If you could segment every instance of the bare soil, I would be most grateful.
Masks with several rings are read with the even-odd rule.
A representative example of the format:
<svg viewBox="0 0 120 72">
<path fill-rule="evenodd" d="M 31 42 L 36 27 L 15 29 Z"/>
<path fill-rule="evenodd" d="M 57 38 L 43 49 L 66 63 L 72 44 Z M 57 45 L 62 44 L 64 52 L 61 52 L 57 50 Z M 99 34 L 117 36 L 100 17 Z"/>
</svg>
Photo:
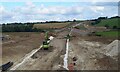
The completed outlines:
<svg viewBox="0 0 120 72">
<path fill-rule="evenodd" d="M 47 49 L 46 51 L 41 49 L 30 58 L 27 62 L 23 64 L 18 68 L 16 69 L 19 70 L 54 70 L 63 69 L 63 60 L 65 52 L 65 47 L 66 39 L 63 37 L 66 36 L 69 32 L 68 31 L 64 31 L 64 32 L 59 33 L 59 35 L 57 35 L 57 37 L 53 39 L 50 43 L 51 46 L 48 51 Z"/>
<path fill-rule="evenodd" d="M 113 59 L 113 58 L 102 53 L 103 48 L 104 48 L 115 39 L 113 38 L 106 38 L 95 36 L 89 36 L 85 34 L 89 32 L 87 32 L 83 35 L 85 36 L 79 35 L 84 33 L 77 33 L 80 31 L 76 30 L 78 31 L 71 31 L 72 37 L 70 38 L 69 47 L 68 65 L 69 67 L 72 63 L 74 71 L 75 70 L 115 70 L 118 68 L 117 64 L 119 63 Z M 68 35 L 70 31 L 70 29 L 66 28 L 64 29 L 62 29 L 56 33 L 56 37 L 50 42 L 50 46 L 49 50 L 46 51 L 41 49 L 32 56 L 23 64 L 18 67 L 17 70 L 65 70 L 63 67 L 63 60 L 66 49 L 65 47 L 66 43 L 66 38 L 65 40 L 66 35 Z M 43 33 L 27 32 L 17 32 L 15 33 L 3 33 L 3 35 L 7 35 L 8 38 L 4 40 L 3 39 L 2 48 L 3 56 L 2 59 L 3 63 L 5 63 L 9 61 L 17 62 L 17 61 L 19 62 L 21 58 L 22 58 L 27 54 L 31 52 L 32 50 L 37 49 L 41 46 L 44 39 L 44 35 Z M 76 58 L 76 60 L 73 60 L 73 58 Z M 81 31 L 79 32 L 83 32 L 85 31 Z"/>
<path fill-rule="evenodd" d="M 22 57 L 31 51 L 36 48 L 39 48 L 40 44 L 41 45 L 44 38 L 44 34 L 42 33 L 27 32 L 13 32 L 11 33 L 3 33 L 3 35 L 8 35 L 9 37 L 9 39 L 2 42 L 2 62 L 3 64 L 9 62 L 10 61 L 15 62 L 22 58 Z"/>
<path fill-rule="evenodd" d="M 75 64 L 74 66 L 73 64 L 73 69 L 76 70 L 117 70 L 118 68 L 118 62 L 111 57 L 104 55 L 101 51 L 101 49 L 107 46 L 106 42 L 105 44 L 100 41 L 96 42 L 98 41 L 89 41 L 83 38 L 77 37 L 75 38 L 74 38 L 70 41 L 69 56 L 69 65 L 72 64 L 76 63 Z M 77 59 L 77 61 L 73 61 L 73 57 L 76 57 Z"/>
</svg>

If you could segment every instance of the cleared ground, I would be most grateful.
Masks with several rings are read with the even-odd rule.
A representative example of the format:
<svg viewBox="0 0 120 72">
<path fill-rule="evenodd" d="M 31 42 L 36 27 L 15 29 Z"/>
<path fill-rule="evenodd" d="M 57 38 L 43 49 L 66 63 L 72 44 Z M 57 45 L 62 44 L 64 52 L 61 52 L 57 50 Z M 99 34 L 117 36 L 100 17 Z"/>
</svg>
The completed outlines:
<svg viewBox="0 0 120 72">
<path fill-rule="evenodd" d="M 110 50 L 115 46 L 114 43 L 112 45 L 109 45 L 110 43 L 116 39 L 114 38 L 109 38 L 94 36 L 89 36 L 86 34 L 90 32 L 87 30 L 74 29 L 74 28 L 70 31 L 70 28 L 63 28 L 56 33 L 56 37 L 50 42 L 51 47 L 50 48 L 48 51 L 45 51 L 41 50 L 41 49 L 32 56 L 24 63 L 17 68 L 17 70 L 61 70 L 65 69 L 63 67 L 64 60 L 63 62 L 65 52 L 66 50 L 66 41 L 65 37 L 71 32 L 71 35 L 69 45 L 68 66 L 70 66 L 72 64 L 74 70 L 111 70 L 117 69 L 118 66 L 117 65 L 118 62 L 112 57 L 104 53 L 103 53 L 106 48 L 109 50 L 107 51 L 111 53 Z M 6 36 L 7 34 L 8 39 L 3 41 L 3 63 L 5 63 L 9 61 L 12 61 L 16 63 L 12 66 L 18 65 L 21 60 L 22 57 L 23 59 L 25 55 L 29 53 L 33 50 L 39 48 L 41 45 L 44 38 L 44 34 L 42 33 L 36 33 L 32 32 L 34 33 L 5 33 Z M 72 60 L 75 56 L 76 60 Z M 109 46 L 110 46 L 112 47 L 110 48 Z M 81 24 L 77 24 L 79 25 Z M 108 49 L 109 47 L 110 49 Z"/>
<path fill-rule="evenodd" d="M 73 38 L 70 42 L 69 55 L 69 66 L 72 62 L 73 66 L 73 69 L 76 70 L 117 70 L 118 68 L 118 62 L 110 56 L 108 56 L 104 54 L 103 55 L 103 51 L 106 49 L 103 50 L 103 48 L 107 46 L 109 44 L 104 44 L 100 42 L 91 41 L 87 41 L 84 39 L 82 39 L 78 37 L 75 37 L 77 38 Z M 73 61 L 74 56 L 76 59 L 76 61 Z M 75 62 L 75 66 L 74 64 Z"/>
<path fill-rule="evenodd" d="M 34 49 L 38 48 L 42 43 L 44 35 L 43 33 L 39 33 L 29 32 L 14 32 L 10 33 L 4 33 L 2 34 L 6 36 L 7 34 L 7 39 L 4 39 L 2 45 L 2 62 L 3 64 L 8 62 L 11 61 L 15 62 L 22 58 L 22 57 Z"/>
<path fill-rule="evenodd" d="M 64 39 L 64 36 L 68 34 L 68 33 L 69 32 L 66 31 L 62 32 L 55 38 L 50 42 L 51 47 L 50 48 L 48 51 L 40 50 L 31 57 L 33 58 L 30 58 L 27 62 L 20 66 L 17 70 L 57 70 L 62 68 L 63 64 L 63 59 L 65 52 L 65 45 L 66 39 Z M 35 57 L 37 58 L 34 58 Z"/>
</svg>

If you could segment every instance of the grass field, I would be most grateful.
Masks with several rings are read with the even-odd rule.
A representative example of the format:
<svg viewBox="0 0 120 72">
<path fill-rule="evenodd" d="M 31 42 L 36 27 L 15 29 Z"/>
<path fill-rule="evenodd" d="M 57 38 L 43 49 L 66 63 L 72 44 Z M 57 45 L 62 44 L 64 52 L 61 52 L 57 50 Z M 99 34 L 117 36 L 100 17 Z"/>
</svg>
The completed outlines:
<svg viewBox="0 0 120 72">
<path fill-rule="evenodd" d="M 76 28 L 81 30 L 85 30 L 87 29 L 83 26 L 85 25 L 80 25 L 74 28 Z"/>
<path fill-rule="evenodd" d="M 96 35 L 100 35 L 106 37 L 120 37 L 120 31 L 107 31 L 105 32 L 96 32 Z"/>
<path fill-rule="evenodd" d="M 70 24 L 70 22 L 66 22 L 68 23 L 52 23 L 40 24 L 34 24 L 33 28 L 42 29 L 50 29 L 53 28 L 51 29 L 58 28 L 62 28 Z"/>
<path fill-rule="evenodd" d="M 113 26 L 116 26 L 120 28 L 119 24 L 118 23 L 118 19 L 120 22 L 120 18 L 115 18 L 111 19 L 107 19 L 101 20 L 101 22 L 95 25 L 98 26 L 103 26 L 107 25 L 111 28 L 113 28 Z"/>
</svg>

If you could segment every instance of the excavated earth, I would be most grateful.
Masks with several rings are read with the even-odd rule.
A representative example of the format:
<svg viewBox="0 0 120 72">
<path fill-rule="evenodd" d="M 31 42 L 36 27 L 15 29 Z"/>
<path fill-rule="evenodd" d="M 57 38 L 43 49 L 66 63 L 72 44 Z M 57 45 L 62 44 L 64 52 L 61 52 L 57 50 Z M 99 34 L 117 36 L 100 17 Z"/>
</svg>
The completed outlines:
<svg viewBox="0 0 120 72">
<path fill-rule="evenodd" d="M 15 69 L 18 70 L 59 70 L 57 69 L 61 70 L 59 69 L 63 70 L 64 69 L 63 66 L 63 60 L 65 52 L 66 48 L 65 50 L 66 39 L 64 38 L 69 32 L 70 31 L 66 31 L 59 33 L 60 34 L 56 36 L 58 37 L 53 38 L 53 40 L 51 40 L 50 45 L 50 46 L 49 50 L 43 50 L 42 48 L 39 50 L 25 62 L 22 64 L 17 68 Z M 19 62 L 14 64 L 18 65 L 16 64 L 19 64 Z M 14 67 L 15 65 L 13 66 Z"/>
<path fill-rule="evenodd" d="M 16 62 L 19 60 L 28 53 L 34 49 L 39 48 L 40 44 L 41 45 L 44 38 L 44 33 L 40 33 L 30 32 L 12 32 L 10 33 L 3 33 L 4 38 L 2 42 L 2 64 L 4 64 L 10 61 L 15 63 Z"/>
<path fill-rule="evenodd" d="M 86 37 L 82 37 L 78 35 L 75 37 L 71 38 L 69 46 L 69 65 L 73 64 L 71 65 L 73 65 L 73 69 L 76 70 L 118 70 L 118 46 L 120 43 L 120 41 L 118 40 L 114 40 L 113 42 L 109 43 L 110 41 L 106 43 L 105 43 L 101 41 L 95 41 L 97 40 L 90 41 L 85 38 Z M 71 34 L 74 36 L 74 33 Z M 76 60 L 73 59 L 76 58 Z"/>
<path fill-rule="evenodd" d="M 68 60 L 68 67 L 69 69 L 78 70 L 117 70 L 118 68 L 118 48 L 120 43 L 119 40 L 111 39 L 107 39 L 105 40 L 104 38 L 91 36 L 86 36 L 87 32 L 83 35 L 81 37 L 82 32 L 78 34 L 78 30 L 74 30 L 70 32 L 72 36 L 70 39 L 69 43 Z M 66 41 L 65 37 L 68 33 L 69 35 L 70 30 L 66 29 L 64 30 L 59 32 L 56 37 L 53 38 L 50 43 L 50 47 L 48 51 L 47 49 L 46 51 L 41 49 L 39 50 L 29 58 L 22 64 L 18 67 L 17 66 L 16 70 L 65 70 L 63 67 L 64 60 L 64 56 L 66 49 Z M 40 48 L 41 44 L 42 46 L 42 42 L 44 39 L 44 34 L 42 33 L 12 33 L 10 34 L 8 33 L 4 34 L 11 38 L 6 39 L 8 40 L 3 41 L 2 51 L 3 53 L 2 58 L 3 64 L 9 61 L 13 61 L 14 63 L 13 67 L 17 65 L 21 62 L 23 57 L 30 53 L 32 50 Z"/>
</svg>

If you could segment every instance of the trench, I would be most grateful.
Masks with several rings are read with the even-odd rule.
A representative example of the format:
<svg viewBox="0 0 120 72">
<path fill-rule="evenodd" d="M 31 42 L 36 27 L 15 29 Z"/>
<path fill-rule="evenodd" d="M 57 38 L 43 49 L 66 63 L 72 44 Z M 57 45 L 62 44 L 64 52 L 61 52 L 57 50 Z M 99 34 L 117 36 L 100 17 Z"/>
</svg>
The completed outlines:
<svg viewBox="0 0 120 72">
<path fill-rule="evenodd" d="M 63 68 L 66 68 L 64 69 L 69 70 L 68 65 L 68 57 L 69 45 L 69 39 L 68 37 L 66 44 L 66 52 L 64 56 L 64 63 Z M 72 29 L 71 29 L 69 33 L 69 35 L 71 35 Z"/>
<path fill-rule="evenodd" d="M 69 39 L 67 39 L 66 46 L 66 52 L 64 58 L 64 63 L 63 68 L 67 69 L 65 70 L 69 70 L 68 67 L 68 56 L 69 44 Z"/>
</svg>

